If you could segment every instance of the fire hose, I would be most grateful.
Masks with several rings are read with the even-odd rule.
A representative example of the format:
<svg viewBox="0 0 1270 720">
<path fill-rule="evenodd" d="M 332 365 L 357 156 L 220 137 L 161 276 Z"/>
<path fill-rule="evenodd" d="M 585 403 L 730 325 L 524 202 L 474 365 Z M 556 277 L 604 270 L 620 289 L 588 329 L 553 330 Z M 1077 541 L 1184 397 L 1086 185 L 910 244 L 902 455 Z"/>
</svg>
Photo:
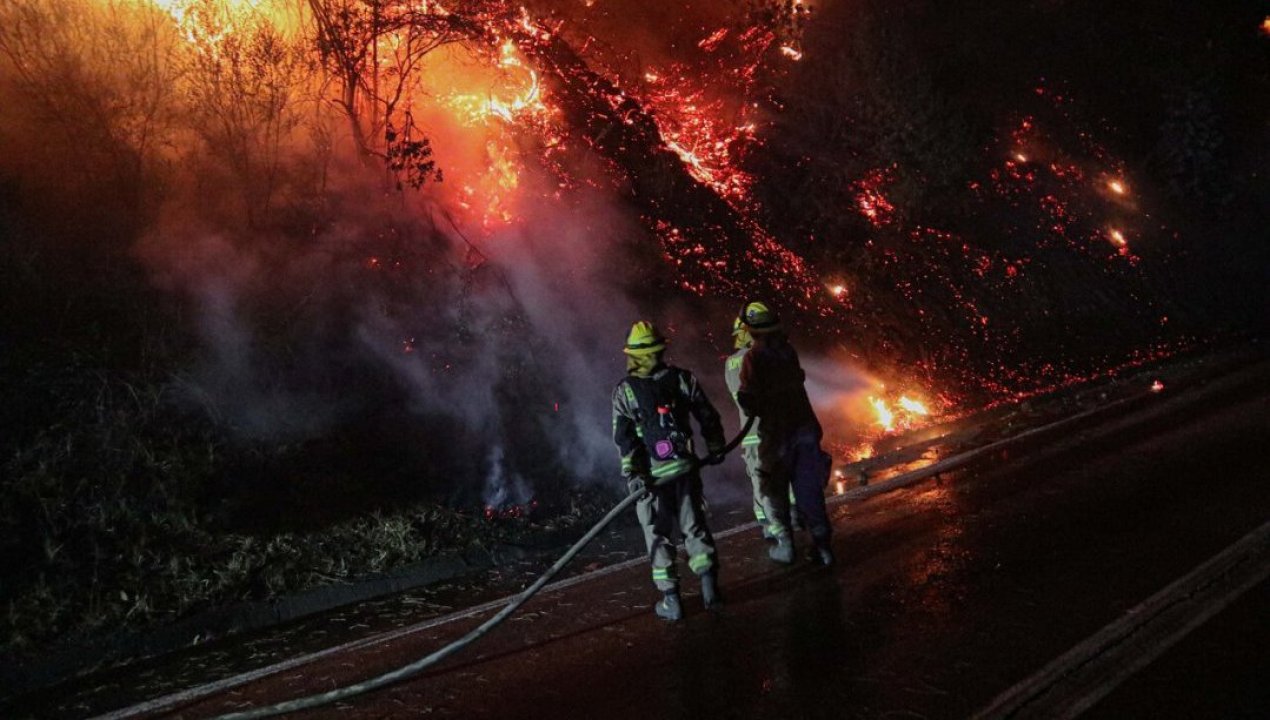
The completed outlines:
<svg viewBox="0 0 1270 720">
<path fill-rule="evenodd" d="M 248 720 L 273 716 L 317 707 L 369 692 L 420 673 L 470 645 L 503 622 L 537 593 L 621 513 L 641 499 L 648 492 L 644 487 L 632 492 L 615 506 L 564 553 L 551 567 L 496 614 L 457 640 L 413 662 L 359 683 L 308 696 L 261 707 L 217 716 L 214 720 Z M 720 452 L 705 459 L 696 458 L 695 467 L 719 462 L 740 444 L 753 425 L 754 418 L 750 417 L 739 432 Z M 654 485 L 668 482 L 668 478 L 659 480 Z"/>
</svg>

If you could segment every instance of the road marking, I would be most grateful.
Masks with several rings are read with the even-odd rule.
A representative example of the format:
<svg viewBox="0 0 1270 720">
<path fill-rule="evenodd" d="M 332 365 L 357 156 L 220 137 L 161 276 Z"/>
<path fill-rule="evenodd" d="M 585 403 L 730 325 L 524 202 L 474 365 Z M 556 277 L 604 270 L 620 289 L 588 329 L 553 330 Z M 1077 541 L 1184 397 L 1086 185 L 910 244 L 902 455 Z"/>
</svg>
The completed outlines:
<svg viewBox="0 0 1270 720">
<path fill-rule="evenodd" d="M 1270 522 L 1267 522 L 1082 642 L 1027 679 L 1006 690 L 973 717 L 978 719 L 1015 718 L 1076 718 L 1195 629 L 1233 603 L 1238 597 L 1270 576 Z"/>
</svg>

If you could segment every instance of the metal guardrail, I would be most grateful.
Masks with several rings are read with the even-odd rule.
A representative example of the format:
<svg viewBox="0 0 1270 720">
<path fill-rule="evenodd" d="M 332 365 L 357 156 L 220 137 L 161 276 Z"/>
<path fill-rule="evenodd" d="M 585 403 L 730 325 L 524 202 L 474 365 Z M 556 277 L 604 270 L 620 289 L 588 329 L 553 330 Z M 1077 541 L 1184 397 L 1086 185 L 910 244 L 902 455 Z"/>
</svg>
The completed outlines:
<svg viewBox="0 0 1270 720">
<path fill-rule="evenodd" d="M 1144 401 L 1150 398 L 1151 394 L 1136 394 L 1002 439 L 935 462 L 930 465 L 910 471 L 875 485 L 869 485 L 866 471 L 861 471 L 857 478 L 860 487 L 827 498 L 827 504 L 834 505 L 853 500 L 859 500 L 899 489 L 938 475 L 962 468 L 992 453 L 1023 442 L 1036 439 L 1068 428 L 1080 423 Z"/>
</svg>

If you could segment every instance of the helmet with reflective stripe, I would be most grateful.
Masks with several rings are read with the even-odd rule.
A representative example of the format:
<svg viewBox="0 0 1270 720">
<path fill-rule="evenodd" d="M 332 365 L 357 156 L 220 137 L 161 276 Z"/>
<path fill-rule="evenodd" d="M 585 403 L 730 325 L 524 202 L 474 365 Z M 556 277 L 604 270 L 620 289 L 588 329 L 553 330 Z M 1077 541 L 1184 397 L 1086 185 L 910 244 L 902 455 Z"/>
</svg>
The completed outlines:
<svg viewBox="0 0 1270 720">
<path fill-rule="evenodd" d="M 782 329 L 778 316 L 766 303 L 759 301 L 753 301 L 745 305 L 738 317 L 738 321 L 746 327 L 753 333 L 758 334 L 773 332 Z"/>
<path fill-rule="evenodd" d="M 662 351 L 666 348 L 666 341 L 653 324 L 646 321 L 639 321 L 632 326 L 623 351 L 629 355 L 647 355 Z"/>
</svg>

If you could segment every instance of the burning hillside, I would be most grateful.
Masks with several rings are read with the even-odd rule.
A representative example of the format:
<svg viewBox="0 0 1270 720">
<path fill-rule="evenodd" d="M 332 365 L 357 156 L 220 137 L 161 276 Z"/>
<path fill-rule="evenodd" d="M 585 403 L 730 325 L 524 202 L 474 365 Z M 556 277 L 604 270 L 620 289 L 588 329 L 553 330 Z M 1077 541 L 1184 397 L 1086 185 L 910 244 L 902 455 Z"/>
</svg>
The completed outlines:
<svg viewBox="0 0 1270 720">
<path fill-rule="evenodd" d="M 20 388 L 5 416 L 6 469 L 22 486 L 5 495 L 15 556 L 33 560 L 23 607 L 41 608 L 39 577 L 74 578 L 76 558 L 120 558 L 119 574 L 189 582 L 155 553 L 116 546 L 128 537 L 167 537 L 173 545 L 200 547 L 209 531 L 323 528 L 331 520 L 427 498 L 455 507 L 489 506 L 493 517 L 560 510 L 580 478 L 612 476 L 607 391 L 622 368 L 618 340 L 629 323 L 652 316 L 670 330 L 675 360 L 693 368 L 722 400 L 719 361 L 743 299 L 766 298 L 781 310 L 808 365 L 816 400 L 843 459 L 867 454 L 869 442 L 992 402 L 1001 402 L 1148 361 L 1235 324 L 1265 286 L 1254 283 L 1258 249 L 1214 217 L 1256 219 L 1266 153 L 1256 102 L 1267 83 L 1251 70 L 1237 92 L 1190 69 L 1209 62 L 1215 79 L 1260 67 L 1261 17 L 1200 18 L 1212 34 L 1241 26 L 1248 34 L 1234 59 L 1209 59 L 1205 35 L 1164 49 L 1145 28 L 1133 42 L 1155 54 L 1180 60 L 1151 68 L 1110 60 L 1091 78 L 1073 54 L 1034 49 L 1085 41 L 1071 30 L 1095 11 L 996 3 L 954 12 L 924 1 L 635 3 L 626 0 L 8 0 L 0 6 L 0 221 L 14 238 L 3 250 L 4 377 Z M 1186 27 L 1194 20 L 1154 9 L 1119 23 Z M 1104 95 L 1103 87 L 1131 87 L 1143 110 Z M 1088 52 L 1115 53 L 1120 42 L 1091 43 Z"/>
<path fill-rule="evenodd" d="M 396 308 L 373 322 L 377 355 L 400 351 L 421 367 L 390 363 L 408 378 L 457 372 L 488 383 L 464 352 L 401 315 L 420 302 L 461 308 L 446 332 L 466 333 L 476 307 L 485 318 L 551 314 L 524 304 L 514 268 L 529 235 L 550 235 L 559 221 L 600 237 L 599 263 L 618 271 L 586 283 L 586 291 L 628 297 L 645 313 L 700 298 L 711 311 L 682 323 L 691 334 L 711 336 L 728 307 L 747 297 L 773 298 L 815 350 L 878 376 L 872 394 L 900 387 L 884 401 L 865 392 L 821 400 L 869 411 L 882 430 L 908 394 L 929 397 L 945 412 L 965 403 L 1021 396 L 1170 352 L 1191 342 L 1163 278 L 1178 233 L 1150 211 L 1160 201 L 1101 140 L 1112 131 L 1092 122 L 1063 82 L 1034 79 L 1015 98 L 993 103 L 992 132 L 975 135 L 910 55 L 876 42 L 920 3 L 896 13 L 865 3 L 815 9 L 801 2 L 761 2 L 672 9 L 621 3 L 357 0 L 58 0 L 12 4 L 1 46 L 9 63 L 8 86 L 33 112 L 14 121 L 59 130 L 68 149 L 91 127 L 108 147 L 97 153 L 157 224 L 142 233 L 141 254 L 165 284 L 207 299 L 209 262 L 233 279 L 235 304 L 245 281 L 261 303 L 305 303 L 286 277 L 308 262 L 281 248 L 305 238 L 354 233 L 355 266 L 337 258 L 332 272 L 368 271 Z M 234 249 L 218 260 L 201 255 L 182 234 L 193 225 Z M 618 233 L 578 209 L 598 202 L 623 219 Z M 543 398 L 560 394 L 535 358 L 530 382 Z M 576 263 L 567 244 L 553 249 L 528 243 L 564 268 Z"/>
</svg>

